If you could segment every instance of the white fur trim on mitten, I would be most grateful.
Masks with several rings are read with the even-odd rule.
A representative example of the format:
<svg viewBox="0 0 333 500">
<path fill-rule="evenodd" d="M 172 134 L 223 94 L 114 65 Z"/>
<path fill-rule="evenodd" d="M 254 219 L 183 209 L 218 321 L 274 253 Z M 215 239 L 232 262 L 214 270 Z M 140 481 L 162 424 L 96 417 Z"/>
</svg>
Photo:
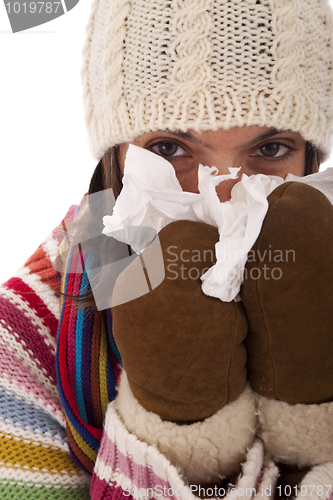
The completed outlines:
<svg viewBox="0 0 333 500">
<path fill-rule="evenodd" d="M 102 481 L 104 495 L 113 498 L 122 488 L 122 495 L 137 500 L 199 500 L 199 496 L 216 500 L 226 493 L 223 500 L 273 500 L 278 470 L 272 461 L 264 459 L 263 443 L 260 439 L 256 439 L 251 446 L 241 467 L 240 477 L 226 488 L 216 485 L 212 487 L 189 483 L 180 472 L 156 447 L 139 440 L 134 434 L 130 434 L 116 410 L 114 400 L 108 406 L 105 419 L 103 436 L 95 466 L 90 494 L 92 498 L 100 498 L 101 486 Z"/>
<path fill-rule="evenodd" d="M 115 407 L 129 432 L 134 433 L 138 439 L 156 447 L 162 453 L 169 459 L 172 464 L 180 468 L 185 478 L 191 483 L 212 482 L 231 475 L 240 469 L 241 462 L 245 460 L 247 450 L 253 442 L 255 435 L 257 421 L 255 411 L 255 399 L 252 391 L 248 385 L 237 400 L 227 405 L 212 416 L 202 421 L 187 425 L 181 425 L 168 421 L 164 421 L 156 414 L 144 409 L 133 395 L 128 383 L 126 374 L 123 370 L 118 390 L 118 395 L 115 401 Z"/>
<path fill-rule="evenodd" d="M 259 435 L 264 442 L 265 448 L 268 453 L 274 460 L 302 467 L 307 467 L 333 460 L 333 402 L 317 404 L 300 404 L 292 405 L 282 401 L 273 400 L 257 395 L 259 426 L 260 424 Z"/>
<path fill-rule="evenodd" d="M 304 500 L 324 500 L 331 499 L 333 494 L 333 462 L 327 462 L 323 464 L 313 467 L 311 471 L 307 473 L 298 487 L 298 491 L 297 498 Z M 293 489 L 291 494 L 294 494 Z M 285 493 L 282 491 L 278 493 Z"/>
</svg>

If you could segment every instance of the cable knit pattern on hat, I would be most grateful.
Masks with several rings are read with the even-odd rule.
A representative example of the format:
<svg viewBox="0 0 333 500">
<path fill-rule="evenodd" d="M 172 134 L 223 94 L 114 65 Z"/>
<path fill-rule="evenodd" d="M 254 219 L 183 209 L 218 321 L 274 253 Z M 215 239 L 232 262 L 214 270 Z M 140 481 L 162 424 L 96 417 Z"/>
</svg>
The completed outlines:
<svg viewBox="0 0 333 500">
<path fill-rule="evenodd" d="M 82 73 L 87 121 L 92 151 L 98 159 L 113 145 L 131 140 L 144 133 L 159 130 L 214 130 L 239 126 L 259 125 L 296 131 L 328 154 L 333 125 L 333 92 L 331 83 L 333 74 L 332 13 L 327 0 L 167 0 L 96 0 L 93 4 L 84 50 L 84 60 Z"/>
</svg>

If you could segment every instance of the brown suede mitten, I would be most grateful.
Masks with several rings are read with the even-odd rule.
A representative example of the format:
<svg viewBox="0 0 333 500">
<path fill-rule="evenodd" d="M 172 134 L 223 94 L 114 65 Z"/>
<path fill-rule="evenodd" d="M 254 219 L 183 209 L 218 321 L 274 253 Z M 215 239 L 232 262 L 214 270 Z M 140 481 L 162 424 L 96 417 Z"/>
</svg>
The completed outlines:
<svg viewBox="0 0 333 500">
<path fill-rule="evenodd" d="M 241 295 L 249 323 L 249 332 L 246 341 L 248 353 L 248 378 L 252 387 L 257 393 L 258 436 L 263 440 L 267 455 L 278 463 L 281 471 L 281 488 L 293 488 L 312 466 L 333 460 L 333 337 L 332 333 L 333 315 L 332 301 L 333 295 L 333 208 L 330 202 L 319 190 L 301 183 L 291 182 L 279 186 L 268 198 L 269 208 L 258 239 L 249 255 Z"/>
<path fill-rule="evenodd" d="M 333 400 L 333 239 L 333 208 L 331 202 L 318 190 L 302 183 L 293 182 L 280 185 L 269 197 L 269 209 L 263 224 L 261 232 L 249 256 L 241 296 L 249 324 L 249 333 L 246 340 L 248 355 L 248 379 L 253 389 L 262 396 L 292 404 L 329 402 Z"/>
<path fill-rule="evenodd" d="M 246 353 L 243 341 L 247 333 L 247 324 L 241 303 L 223 303 L 218 299 L 207 296 L 202 292 L 200 276 L 215 263 L 215 244 L 218 240 L 218 232 L 216 228 L 203 223 L 187 221 L 178 221 L 165 226 L 158 235 L 163 255 L 162 263 L 166 274 L 162 283 L 155 287 L 154 280 L 160 272 L 155 239 L 138 258 L 125 269 L 116 282 L 112 302 L 118 304 L 112 308 L 114 338 L 120 351 L 130 387 L 134 395 L 144 408 L 157 414 L 163 419 L 178 422 L 194 422 L 209 417 L 228 403 L 236 400 L 246 386 Z M 136 291 L 144 276 L 147 281 L 147 293 L 139 295 Z"/>
</svg>

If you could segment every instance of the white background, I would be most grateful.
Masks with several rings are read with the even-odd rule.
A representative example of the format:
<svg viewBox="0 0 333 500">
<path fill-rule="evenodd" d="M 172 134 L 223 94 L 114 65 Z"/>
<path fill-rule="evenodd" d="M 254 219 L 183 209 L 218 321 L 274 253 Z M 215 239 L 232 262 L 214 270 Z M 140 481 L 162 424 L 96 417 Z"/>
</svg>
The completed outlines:
<svg viewBox="0 0 333 500">
<path fill-rule="evenodd" d="M 1 60 L 0 101 L 0 214 L 1 248 L 0 283 L 11 276 L 30 255 L 53 228 L 61 221 L 70 205 L 79 203 L 82 196 L 88 189 L 90 179 L 96 164 L 90 154 L 84 122 L 80 75 L 81 61 L 81 50 L 90 9 L 91 0 L 82 0 L 68 13 L 48 23 L 21 33 L 12 34 L 4 3 L 0 0 L 0 48 Z M 332 160 L 325 165 L 333 166 Z"/>
</svg>

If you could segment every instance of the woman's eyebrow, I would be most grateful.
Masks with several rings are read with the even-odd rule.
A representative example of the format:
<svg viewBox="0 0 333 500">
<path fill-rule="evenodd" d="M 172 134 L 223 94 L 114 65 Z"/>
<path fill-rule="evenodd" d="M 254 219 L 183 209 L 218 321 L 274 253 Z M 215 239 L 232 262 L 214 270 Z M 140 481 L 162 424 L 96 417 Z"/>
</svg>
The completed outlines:
<svg viewBox="0 0 333 500">
<path fill-rule="evenodd" d="M 200 146 L 207 148 L 211 150 L 215 150 L 214 149 L 211 145 L 204 142 L 192 135 L 191 132 L 184 132 L 180 130 L 173 131 L 167 130 L 166 130 L 162 132 L 178 137 L 193 143 Z"/>
<path fill-rule="evenodd" d="M 261 134 L 260 134 L 246 143 L 239 147 L 241 148 L 241 149 L 249 147 L 261 141 L 269 138 L 283 133 L 287 133 L 291 132 L 290 130 L 286 130 L 270 129 L 270 130 Z"/>
</svg>

